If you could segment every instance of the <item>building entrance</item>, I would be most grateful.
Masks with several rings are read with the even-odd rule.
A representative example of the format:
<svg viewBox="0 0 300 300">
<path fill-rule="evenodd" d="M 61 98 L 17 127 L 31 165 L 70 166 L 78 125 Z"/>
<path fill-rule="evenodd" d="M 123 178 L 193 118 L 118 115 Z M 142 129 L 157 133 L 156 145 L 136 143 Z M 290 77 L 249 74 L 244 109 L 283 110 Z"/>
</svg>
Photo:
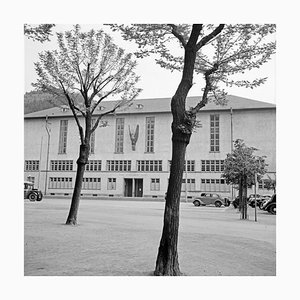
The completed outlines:
<svg viewBox="0 0 300 300">
<path fill-rule="evenodd" d="M 125 178 L 124 181 L 124 196 L 127 197 L 142 197 L 143 195 L 143 179 L 137 178 Z"/>
</svg>

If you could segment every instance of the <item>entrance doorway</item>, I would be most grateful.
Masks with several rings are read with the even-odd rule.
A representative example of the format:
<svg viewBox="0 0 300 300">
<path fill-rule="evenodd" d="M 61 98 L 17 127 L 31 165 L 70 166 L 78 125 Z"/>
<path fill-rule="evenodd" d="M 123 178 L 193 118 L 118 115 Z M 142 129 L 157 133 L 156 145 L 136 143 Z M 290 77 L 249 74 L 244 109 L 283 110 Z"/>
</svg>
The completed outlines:
<svg viewBox="0 0 300 300">
<path fill-rule="evenodd" d="M 124 178 L 124 196 L 127 197 L 143 197 L 143 179 L 137 178 Z"/>
</svg>

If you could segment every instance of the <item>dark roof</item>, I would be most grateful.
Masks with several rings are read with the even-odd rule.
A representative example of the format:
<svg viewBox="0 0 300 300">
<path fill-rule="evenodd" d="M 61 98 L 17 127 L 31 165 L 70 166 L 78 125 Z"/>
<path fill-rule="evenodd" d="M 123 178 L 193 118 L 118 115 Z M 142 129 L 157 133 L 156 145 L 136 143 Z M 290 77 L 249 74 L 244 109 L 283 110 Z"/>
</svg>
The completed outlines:
<svg viewBox="0 0 300 300">
<path fill-rule="evenodd" d="M 130 107 L 119 108 L 116 112 L 118 114 L 158 113 L 165 112 L 171 112 L 170 105 L 171 98 L 151 98 L 149 99 L 135 99 Z M 256 109 L 275 108 L 277 107 L 273 104 L 231 95 L 227 96 L 228 101 L 226 105 L 218 105 L 213 102 L 208 103 L 201 111 L 207 111 L 230 110 L 231 107 L 234 110 Z M 70 109 L 66 109 L 64 110 L 60 107 L 55 107 L 40 111 L 31 113 L 25 115 L 25 118 L 43 118 L 47 116 L 52 117 L 57 117 L 73 115 Z M 94 113 L 96 114 L 101 112 L 102 113 L 114 107 L 114 105 L 119 101 L 103 101 L 100 105 L 103 109 L 102 111 L 98 110 Z M 194 97 L 188 97 L 186 103 L 187 108 L 195 106 L 201 97 Z"/>
</svg>

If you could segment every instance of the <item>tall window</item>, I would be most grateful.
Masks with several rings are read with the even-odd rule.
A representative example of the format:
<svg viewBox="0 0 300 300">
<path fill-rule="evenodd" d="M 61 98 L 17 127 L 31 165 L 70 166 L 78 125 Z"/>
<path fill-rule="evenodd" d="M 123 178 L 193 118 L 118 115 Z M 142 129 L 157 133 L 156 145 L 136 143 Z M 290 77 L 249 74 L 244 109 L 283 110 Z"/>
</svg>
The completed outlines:
<svg viewBox="0 0 300 300">
<path fill-rule="evenodd" d="M 215 115 L 217 114 L 213 115 L 210 115 L 210 151 L 213 152 L 219 152 L 220 150 L 220 132 L 219 115 Z"/>
<path fill-rule="evenodd" d="M 116 178 L 108 178 L 108 184 L 107 189 L 110 190 L 116 190 Z"/>
<path fill-rule="evenodd" d="M 158 178 L 151 178 L 150 189 L 152 191 L 159 191 L 160 189 L 160 179 Z"/>
<path fill-rule="evenodd" d="M 146 139 L 146 147 L 145 152 L 150 153 L 154 152 L 154 126 L 155 118 L 153 117 L 146 117 L 146 135 L 145 133 Z"/>
<path fill-rule="evenodd" d="M 124 137 L 124 118 L 117 118 L 116 121 L 116 130 L 115 147 L 115 152 L 118 153 L 123 153 Z"/>
<path fill-rule="evenodd" d="M 95 153 L 95 131 L 91 134 L 90 145 L 90 153 L 93 154 Z M 92 123 L 91 121 L 92 126 L 92 128 L 95 123 L 95 119 L 92 119 Z"/>
<path fill-rule="evenodd" d="M 66 154 L 67 144 L 67 134 L 68 124 L 68 120 L 61 120 L 60 123 L 60 127 L 59 144 L 59 148 L 58 153 L 61 154 Z"/>
</svg>

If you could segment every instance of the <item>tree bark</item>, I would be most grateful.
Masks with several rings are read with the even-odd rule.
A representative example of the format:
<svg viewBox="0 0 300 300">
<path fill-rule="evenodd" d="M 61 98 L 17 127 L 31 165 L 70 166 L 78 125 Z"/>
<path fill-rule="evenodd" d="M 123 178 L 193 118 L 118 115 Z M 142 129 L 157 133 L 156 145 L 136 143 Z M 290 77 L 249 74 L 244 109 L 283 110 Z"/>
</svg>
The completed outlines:
<svg viewBox="0 0 300 300">
<path fill-rule="evenodd" d="M 172 159 L 170 176 L 165 205 L 164 222 L 163 230 L 158 253 L 154 275 L 159 276 L 177 276 L 181 275 L 178 259 L 177 245 L 178 241 L 179 216 L 180 200 L 182 179 L 184 168 L 185 153 L 187 144 L 185 141 L 180 141 L 173 139 Z"/>
<path fill-rule="evenodd" d="M 243 186 L 242 177 L 241 175 L 239 182 L 239 204 L 238 206 L 240 213 L 242 209 L 242 198 L 243 200 L 242 195 L 242 188 Z"/>
<path fill-rule="evenodd" d="M 77 168 L 75 184 L 73 192 L 71 204 L 68 217 L 66 223 L 66 225 L 76 225 L 77 223 L 77 215 L 79 206 L 80 198 L 82 187 L 82 183 L 85 170 L 85 165 L 87 164 L 89 155 L 89 146 L 81 144 L 80 146 L 79 157 L 77 161 Z"/>
</svg>

